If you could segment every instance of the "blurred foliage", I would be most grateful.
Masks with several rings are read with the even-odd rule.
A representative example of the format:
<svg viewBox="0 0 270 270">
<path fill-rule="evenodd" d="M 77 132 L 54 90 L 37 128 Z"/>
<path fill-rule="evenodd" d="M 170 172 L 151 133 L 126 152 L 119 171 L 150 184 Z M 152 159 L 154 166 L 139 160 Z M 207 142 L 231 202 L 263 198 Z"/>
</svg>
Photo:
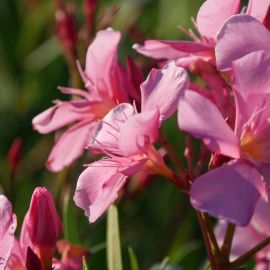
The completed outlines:
<svg viewBox="0 0 270 270">
<path fill-rule="evenodd" d="M 71 242 L 82 245 L 90 250 L 92 255 L 89 261 L 89 269 L 106 269 L 106 220 L 105 215 L 90 226 L 82 211 L 74 206 L 72 198 L 78 176 L 82 169 L 82 159 L 72 167 L 56 175 L 47 171 L 44 164 L 54 141 L 54 134 L 40 135 L 32 129 L 31 121 L 33 117 L 51 105 L 53 100 L 67 98 L 57 90 L 57 86 L 66 86 L 70 85 L 68 69 L 59 44 L 55 35 L 55 6 L 53 0 L 0 0 L 0 80 L 1 84 L 0 97 L 0 180 L 1 186 L 12 202 L 19 221 L 19 228 L 27 210 L 34 187 L 42 185 L 48 187 L 55 196 L 59 209 L 59 213 L 63 213 L 63 221 L 65 225 L 64 237 Z M 165 266 L 157 265 L 150 269 L 198 269 L 205 258 L 205 254 L 200 235 L 200 231 L 194 212 L 189 206 L 188 198 L 163 179 L 155 178 L 150 186 L 130 198 L 124 196 L 119 205 L 119 217 L 124 269 L 130 269 L 130 259 L 135 270 L 137 260 L 140 270 L 148 269 L 168 255 Z M 114 17 L 111 27 L 121 30 L 123 37 L 119 54 L 123 60 L 128 53 L 140 61 L 145 59 L 134 52 L 131 47 L 133 43 L 142 41 L 131 36 L 129 30 L 135 24 L 143 38 L 186 39 L 176 26 L 193 27 L 190 18 L 195 17 L 203 0 L 101 0 L 99 6 L 99 10 L 105 9 L 116 3 L 120 8 Z M 13 141 L 18 137 L 23 141 L 22 161 L 13 181 L 7 163 L 7 153 Z M 179 155 L 183 153 L 183 137 L 176 125 L 176 118 L 172 118 L 165 125 L 167 136 L 173 142 Z M 83 24 L 81 1 L 73 0 L 76 4 L 76 18 L 78 26 Z M 85 49 L 80 53 L 85 56 Z M 132 251 L 128 251 L 128 247 L 132 247 Z"/>
</svg>

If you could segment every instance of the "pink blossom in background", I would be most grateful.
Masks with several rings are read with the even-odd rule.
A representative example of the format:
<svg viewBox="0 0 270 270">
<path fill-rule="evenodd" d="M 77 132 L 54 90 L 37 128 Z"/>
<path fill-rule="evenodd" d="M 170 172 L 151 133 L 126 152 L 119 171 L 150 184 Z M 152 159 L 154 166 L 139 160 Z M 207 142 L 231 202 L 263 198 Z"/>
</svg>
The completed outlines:
<svg viewBox="0 0 270 270">
<path fill-rule="evenodd" d="M 191 72 L 198 75 L 208 86 L 208 90 L 199 93 L 206 96 L 210 96 L 219 108 L 225 118 L 229 118 L 230 123 L 234 121 L 234 117 L 231 99 L 231 90 L 226 80 L 222 77 L 216 69 L 216 59 L 215 50 L 217 38 L 216 37 L 220 29 L 228 18 L 240 12 L 240 0 L 208 0 L 203 3 L 198 12 L 194 25 L 199 34 L 199 38 L 189 29 L 183 31 L 190 36 L 193 41 L 161 40 L 146 40 L 143 45 L 134 44 L 134 47 L 139 53 L 157 59 L 175 60 L 178 65 L 186 68 Z M 268 13 L 270 2 L 269 0 L 257 1 L 249 1 L 246 13 L 256 18 L 262 23 L 267 24 L 269 15 Z M 233 43 L 230 38 L 228 42 L 228 47 L 233 48 Z M 242 39 L 243 45 L 246 41 L 246 38 L 238 36 L 238 40 Z M 246 32 L 255 33 L 246 26 Z M 197 91 L 197 86 L 191 89 Z M 244 50 L 250 46 L 246 44 Z M 240 30 L 236 30 L 237 36 Z M 254 36 L 252 33 L 248 36 Z M 227 62 L 229 58 L 225 58 Z M 197 85 L 193 83 L 193 86 Z M 249 48 L 248 50 L 253 50 Z"/>
<path fill-rule="evenodd" d="M 16 229 L 17 223 L 16 215 L 12 213 L 12 205 L 4 195 L 0 195 L 0 248 L 0 269 L 3 270 L 5 269 L 10 255 L 14 244 L 14 238 L 15 238 L 14 234 Z"/>
<path fill-rule="evenodd" d="M 178 110 L 178 121 L 180 129 L 190 133 L 196 137 L 201 138 L 210 150 L 219 154 L 230 157 L 231 161 L 198 177 L 193 183 L 190 191 L 191 203 L 196 208 L 208 212 L 217 218 L 221 218 L 241 226 L 247 225 L 253 214 L 257 202 L 260 197 L 269 199 L 270 146 L 269 142 L 270 130 L 269 120 L 270 114 L 269 108 L 270 94 L 270 52 L 259 51 L 250 54 L 232 63 L 233 79 L 233 86 L 236 105 L 236 120 L 234 132 L 227 124 L 216 106 L 208 99 L 192 91 L 186 91 L 180 99 Z"/>
<path fill-rule="evenodd" d="M 66 94 L 79 96 L 79 99 L 68 101 L 56 101 L 54 106 L 41 113 L 33 119 L 33 126 L 39 133 L 46 134 L 61 129 L 67 126 L 68 127 L 58 139 L 50 154 L 46 163 L 48 169 L 55 172 L 59 171 L 68 166 L 83 153 L 85 146 L 89 144 L 89 140 L 96 124 L 99 119 L 102 119 L 107 112 L 120 103 L 127 102 L 129 96 L 133 98 L 135 87 L 127 71 L 121 66 L 117 57 L 117 48 L 121 37 L 120 32 L 107 29 L 98 32 L 95 39 L 88 49 L 86 59 L 85 71 L 80 70 L 81 76 L 85 84 L 87 91 L 71 88 L 67 88 L 59 87 L 60 91 Z"/>
<path fill-rule="evenodd" d="M 140 114 L 137 112 L 135 107 L 127 103 L 120 104 L 108 113 L 98 125 L 96 131 L 93 142 L 87 147 L 97 153 L 105 153 L 108 157 L 89 165 L 80 176 L 78 181 L 74 199 L 76 205 L 83 209 L 90 222 L 95 222 L 118 197 L 118 192 L 123 186 L 127 177 L 132 175 L 141 170 L 149 174 L 159 174 L 169 178 L 173 178 L 172 173 L 165 164 L 162 157 L 152 145 L 158 140 L 158 131 L 162 121 L 170 117 L 176 110 L 179 98 L 183 91 L 189 87 L 189 81 L 188 76 L 184 69 L 178 67 L 172 62 L 159 70 L 153 69 L 144 83 L 141 84 L 142 105 Z"/>
<path fill-rule="evenodd" d="M 236 227 L 232 245 L 232 257 L 237 257 L 241 256 L 262 241 L 269 237 L 270 233 L 270 207 L 269 203 L 264 200 L 260 199 L 257 204 L 255 210 L 254 214 L 248 226 L 244 227 Z M 270 247 L 267 246 L 255 255 L 256 265 L 254 269 L 257 270 L 268 270 L 270 266 Z M 220 246 L 222 245 L 225 233 L 226 227 L 226 222 L 219 222 L 215 229 L 215 233 L 219 242 Z"/>
<path fill-rule="evenodd" d="M 144 45 L 134 45 L 134 48 L 139 52 L 144 55 L 158 59 L 176 60 L 176 63 L 181 66 L 188 67 L 195 64 L 200 59 L 205 61 L 209 61 L 215 64 L 215 54 L 214 50 L 216 42 L 216 36 L 221 27 L 223 26 L 224 22 L 232 16 L 240 12 L 240 0 L 208 0 L 203 3 L 198 12 L 195 25 L 201 37 L 196 37 L 193 32 L 189 32 L 193 41 L 181 41 L 159 40 L 146 40 Z M 270 4 L 269 0 L 258 1 L 254 0 L 250 0 L 247 8 L 246 13 L 256 18 L 262 22 L 265 22 L 267 14 Z"/>
</svg>

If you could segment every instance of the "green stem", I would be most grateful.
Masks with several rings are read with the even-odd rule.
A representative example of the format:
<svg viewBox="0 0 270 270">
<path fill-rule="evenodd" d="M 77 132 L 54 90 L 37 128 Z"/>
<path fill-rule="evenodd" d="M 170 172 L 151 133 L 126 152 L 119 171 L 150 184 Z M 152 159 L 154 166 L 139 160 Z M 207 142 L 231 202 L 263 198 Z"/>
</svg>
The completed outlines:
<svg viewBox="0 0 270 270">
<path fill-rule="evenodd" d="M 162 131 L 163 130 L 160 130 L 159 137 L 161 143 L 166 150 L 168 154 L 168 155 L 177 168 L 181 173 L 185 175 L 186 173 L 186 171 L 181 161 L 175 151 L 174 148 L 167 139 Z"/>
<path fill-rule="evenodd" d="M 239 268 L 241 266 L 251 258 L 259 251 L 265 247 L 269 244 L 270 244 L 270 236 L 268 237 L 253 248 L 237 259 L 230 264 L 230 270 L 234 270 Z"/>
</svg>

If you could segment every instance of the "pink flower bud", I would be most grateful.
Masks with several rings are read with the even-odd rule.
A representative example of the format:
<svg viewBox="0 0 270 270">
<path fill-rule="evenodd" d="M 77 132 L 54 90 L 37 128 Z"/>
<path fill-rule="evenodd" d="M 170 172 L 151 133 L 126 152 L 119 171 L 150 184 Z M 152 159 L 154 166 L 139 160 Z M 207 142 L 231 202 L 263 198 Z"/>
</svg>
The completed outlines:
<svg viewBox="0 0 270 270">
<path fill-rule="evenodd" d="M 56 242 L 62 230 L 63 226 L 57 212 L 53 198 L 50 192 L 46 188 L 42 187 L 39 187 L 34 190 L 32 197 L 28 214 L 28 219 L 26 227 L 29 237 L 33 244 L 35 246 L 39 249 L 40 257 L 43 265 L 51 261 L 53 255 L 56 247 Z"/>
</svg>

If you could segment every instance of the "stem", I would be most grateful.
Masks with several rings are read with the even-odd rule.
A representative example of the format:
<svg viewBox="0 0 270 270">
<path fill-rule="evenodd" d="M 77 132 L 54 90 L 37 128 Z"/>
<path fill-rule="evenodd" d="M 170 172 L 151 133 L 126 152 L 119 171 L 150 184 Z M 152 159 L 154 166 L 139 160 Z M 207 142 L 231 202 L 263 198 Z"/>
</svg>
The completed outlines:
<svg viewBox="0 0 270 270">
<path fill-rule="evenodd" d="M 237 259 L 230 264 L 231 265 L 230 269 L 232 270 L 237 269 L 241 266 L 247 261 L 254 255 L 259 251 L 265 247 L 269 244 L 270 244 L 270 236 L 268 237 L 253 248 Z"/>
<path fill-rule="evenodd" d="M 221 258 L 221 253 L 218 245 L 217 242 L 215 235 L 213 231 L 212 224 L 209 215 L 206 213 L 202 213 L 202 216 L 205 222 L 205 226 L 206 226 L 209 238 L 212 245 L 212 249 L 215 256 L 218 256 L 218 258 Z"/>
<path fill-rule="evenodd" d="M 208 233 L 204 218 L 203 217 L 203 213 L 199 211 L 196 211 L 196 212 L 199 222 L 203 236 L 204 241 L 208 257 L 210 265 L 212 270 L 218 270 L 217 267 L 215 258 L 213 253 L 211 244 Z"/>
<path fill-rule="evenodd" d="M 181 171 L 181 173 L 185 175 L 186 173 L 186 171 L 181 161 L 175 151 L 173 147 L 167 139 L 162 131 L 163 130 L 160 130 L 159 137 L 160 141 L 166 150 L 168 154 L 168 155 L 177 168 Z"/>
<path fill-rule="evenodd" d="M 229 260 L 229 258 L 231 250 L 233 238 L 235 230 L 235 225 L 230 223 L 228 223 L 224 239 L 223 244 L 221 248 L 221 252 L 224 257 L 228 260 Z"/>
</svg>

